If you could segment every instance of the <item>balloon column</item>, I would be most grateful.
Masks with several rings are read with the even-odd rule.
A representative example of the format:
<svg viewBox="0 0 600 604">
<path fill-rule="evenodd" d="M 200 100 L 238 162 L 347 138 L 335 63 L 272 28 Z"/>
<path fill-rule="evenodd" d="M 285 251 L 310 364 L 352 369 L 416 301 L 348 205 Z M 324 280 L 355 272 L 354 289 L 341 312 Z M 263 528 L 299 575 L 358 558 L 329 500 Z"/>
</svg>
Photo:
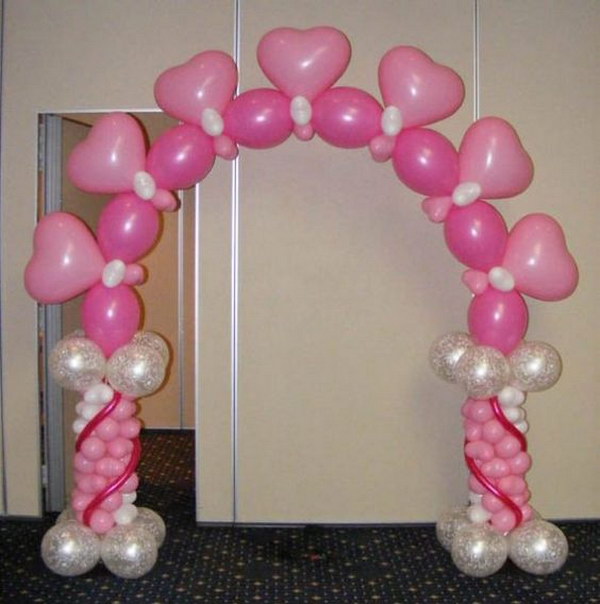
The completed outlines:
<svg viewBox="0 0 600 604">
<path fill-rule="evenodd" d="M 439 377 L 464 386 L 468 397 L 462 408 L 465 432 L 464 453 L 469 472 L 469 505 L 448 511 L 437 524 L 438 537 L 461 571 L 480 578 L 498 570 L 508 558 L 525 571 L 542 575 L 559 569 L 567 555 L 567 540 L 557 527 L 539 518 L 531 506 L 525 475 L 531 464 L 525 436 L 528 426 L 522 406 L 528 393 L 550 388 L 561 375 L 561 357 L 549 343 L 524 341 L 528 323 L 527 296 L 550 302 L 568 297 L 577 285 L 578 273 L 559 224 L 547 214 L 525 215 L 510 230 L 491 200 L 511 198 L 523 192 L 533 180 L 533 164 L 512 126 L 496 116 L 479 119 L 467 129 L 458 149 L 445 137 L 427 126 L 453 114 L 462 104 L 465 89 L 459 75 L 412 46 L 397 46 L 384 55 L 378 69 L 382 102 L 361 89 L 335 85 L 350 61 L 350 44 L 343 33 L 329 26 L 304 30 L 277 28 L 260 39 L 257 54 L 259 64 L 273 87 L 248 90 L 236 96 L 237 68 L 230 56 L 218 51 L 205 51 L 159 75 L 154 90 L 158 106 L 182 123 L 166 131 L 146 150 L 143 133 L 137 121 L 122 112 L 101 118 L 69 157 L 68 176 L 82 191 L 116 194 L 103 210 L 95 237 L 77 217 L 60 212 L 44 217 L 35 229 L 34 252 L 25 272 L 26 290 L 41 303 L 60 303 L 85 292 L 82 314 L 83 332 L 64 338 L 50 354 L 51 371 L 62 386 L 82 393 L 74 429 L 78 434 L 74 461 L 76 485 L 69 508 L 44 538 L 41 552 L 48 567 L 59 574 L 74 575 L 88 571 L 100 560 L 120 577 L 139 577 L 153 567 L 165 528 L 157 514 L 134 505 L 140 450 L 135 400 L 157 390 L 164 378 L 169 349 L 159 336 L 139 330 L 141 306 L 133 287 L 144 280 L 144 271 L 136 262 L 152 248 L 159 233 L 160 212 L 174 210 L 178 206 L 172 191 L 189 187 L 207 177 L 217 157 L 235 159 L 239 146 L 262 149 L 281 145 L 292 133 L 305 142 L 316 135 L 337 148 L 368 147 L 375 162 L 390 161 L 400 182 L 424 197 L 421 208 L 432 222 L 441 223 L 448 249 L 466 268 L 461 279 L 473 294 L 467 313 L 469 333 L 455 332 L 441 337 L 431 347 L 430 362 Z"/>
</svg>

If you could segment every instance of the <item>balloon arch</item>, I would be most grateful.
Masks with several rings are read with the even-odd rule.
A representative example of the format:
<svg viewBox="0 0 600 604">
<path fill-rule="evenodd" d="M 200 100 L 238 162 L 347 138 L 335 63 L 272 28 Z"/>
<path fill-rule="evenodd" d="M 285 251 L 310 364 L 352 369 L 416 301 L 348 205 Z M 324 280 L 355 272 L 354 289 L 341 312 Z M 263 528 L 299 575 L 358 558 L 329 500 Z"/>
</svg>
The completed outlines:
<svg viewBox="0 0 600 604">
<path fill-rule="evenodd" d="M 533 164 L 511 125 L 496 116 L 479 119 L 467 129 L 458 149 L 447 138 L 426 126 L 452 115 L 462 104 L 465 86 L 457 74 L 412 46 L 395 46 L 382 57 L 378 74 L 383 105 L 369 93 L 354 87 L 333 87 L 350 62 L 350 43 L 341 31 L 327 26 L 306 30 L 282 28 L 268 32 L 258 44 L 258 63 L 275 88 L 252 89 L 235 96 L 238 79 L 236 64 L 226 53 L 208 50 L 161 74 L 153 87 L 158 106 L 182 123 L 161 134 L 146 151 L 144 135 L 136 119 L 122 112 L 102 117 L 68 158 L 68 174 L 73 183 L 86 192 L 116 194 L 103 208 L 95 237 L 78 217 L 60 211 L 43 217 L 35 231 L 33 255 L 24 273 L 28 294 L 43 304 L 61 303 L 85 292 L 81 330 L 62 339 L 49 356 L 50 368 L 59 385 L 82 394 L 73 428 L 78 435 L 74 460 L 75 484 L 70 506 L 42 539 L 42 557 L 51 571 L 68 576 L 83 574 L 102 560 L 108 569 L 120 577 L 137 578 L 152 569 L 166 531 L 162 519 L 150 509 L 135 506 L 140 445 L 135 399 L 156 391 L 164 379 L 169 350 L 160 336 L 140 330 L 141 305 L 133 287 L 144 281 L 144 271 L 136 262 L 153 247 L 159 234 L 160 212 L 178 208 L 172 191 L 191 187 L 209 174 L 217 156 L 232 161 L 240 146 L 261 149 L 278 146 L 293 133 L 306 142 L 315 134 L 337 148 L 368 147 L 375 162 L 391 161 L 399 181 L 425 197 L 421 207 L 431 222 L 442 223 L 447 248 L 466 268 L 461 279 L 474 295 L 468 309 L 468 333 L 445 334 L 431 346 L 430 361 L 437 376 L 464 385 L 468 396 L 463 406 L 466 463 L 470 472 L 468 504 L 448 511 L 437 523 L 437 536 L 461 571 L 480 578 L 498 571 L 508 558 L 527 573 L 546 574 L 559 569 L 567 557 L 567 541 L 559 528 L 541 519 L 531 507 L 525 475 L 531 464 L 525 436 L 528 427 L 522 407 L 527 393 L 551 388 L 561 374 L 561 358 L 551 345 L 523 340 L 529 323 L 525 295 L 550 302 L 570 296 L 577 284 L 578 272 L 558 222 L 546 214 L 525 215 L 510 229 L 490 200 L 513 197 L 523 192 L 533 180 Z"/>
</svg>

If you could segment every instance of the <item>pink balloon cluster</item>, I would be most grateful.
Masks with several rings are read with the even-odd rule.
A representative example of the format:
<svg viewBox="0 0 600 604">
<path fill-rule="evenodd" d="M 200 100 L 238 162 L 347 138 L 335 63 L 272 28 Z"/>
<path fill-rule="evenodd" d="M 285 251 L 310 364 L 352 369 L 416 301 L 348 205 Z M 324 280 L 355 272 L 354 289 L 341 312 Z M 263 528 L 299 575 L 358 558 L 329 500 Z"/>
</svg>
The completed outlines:
<svg viewBox="0 0 600 604">
<path fill-rule="evenodd" d="M 137 410 L 135 403 L 130 399 L 117 394 L 111 403 L 107 405 L 89 421 L 77 439 L 74 461 L 75 475 L 75 488 L 72 494 L 72 506 L 78 520 L 88 525 L 97 533 L 102 534 L 107 532 L 117 523 L 121 524 L 130 523 L 135 516 L 135 510 L 132 504 L 138 484 L 138 478 L 134 471 L 139 461 L 139 435 L 141 424 L 134 416 Z M 84 418 L 92 405 L 82 400 L 78 405 L 79 416 Z"/>
<path fill-rule="evenodd" d="M 528 502 L 531 496 L 523 476 L 531 466 L 531 459 L 528 453 L 525 439 L 519 430 L 507 420 L 496 398 L 489 400 L 481 400 L 467 399 L 462 408 L 465 432 L 465 455 L 471 474 L 469 481 L 471 491 L 476 495 L 478 510 L 481 519 L 489 519 L 493 527 L 502 533 L 506 533 L 532 517 L 533 511 Z"/>
</svg>

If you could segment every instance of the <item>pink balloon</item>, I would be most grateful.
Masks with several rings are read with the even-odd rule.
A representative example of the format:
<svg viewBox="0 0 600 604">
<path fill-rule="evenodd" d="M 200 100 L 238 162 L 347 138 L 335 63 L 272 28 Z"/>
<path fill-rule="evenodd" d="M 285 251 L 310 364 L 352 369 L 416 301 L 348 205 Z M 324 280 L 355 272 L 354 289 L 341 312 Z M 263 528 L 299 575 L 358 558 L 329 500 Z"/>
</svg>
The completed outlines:
<svg viewBox="0 0 600 604">
<path fill-rule="evenodd" d="M 135 402 L 124 397 L 123 396 L 116 406 L 110 416 L 115 419 L 120 421 L 128 418 L 135 414 L 137 410 L 137 406 Z M 117 455 L 114 456 L 118 457 Z"/>
<path fill-rule="evenodd" d="M 505 435 L 506 431 L 502 425 L 499 421 L 495 419 L 491 419 L 483 425 L 483 438 L 486 442 L 494 444 L 500 441 Z"/>
<path fill-rule="evenodd" d="M 483 495 L 482 502 L 483 507 L 491 513 L 495 513 L 503 510 L 505 506 L 504 502 L 493 494 L 491 493 L 487 493 Z"/>
<path fill-rule="evenodd" d="M 458 155 L 452 143 L 442 135 L 432 130 L 420 128 L 415 128 L 402 131 L 398 136 L 393 154 L 393 165 L 399 179 L 410 189 L 427 196 L 440 196 L 451 195 L 458 182 L 459 174 Z"/>
<path fill-rule="evenodd" d="M 495 478 L 500 478 L 506 476 L 510 474 L 510 469 L 506 461 L 499 458 L 495 458 L 481 465 L 481 470 L 486 477 Z"/>
<path fill-rule="evenodd" d="M 444 223 L 444 232 L 446 243 L 452 254 L 462 263 L 472 268 L 488 272 L 492 268 L 501 264 L 508 237 L 508 229 L 501 214 L 489 204 L 483 201 L 476 201 L 464 207 L 454 206 L 450 211 Z"/>
<path fill-rule="evenodd" d="M 76 146 L 68 159 L 67 172 L 69 179 L 78 187 L 85 191 L 96 193 L 115 193 L 133 190 L 134 177 L 137 172 L 145 170 L 145 142 L 143 132 L 138 122 L 132 117 L 124 113 L 112 113 L 102 117 L 95 123 L 86 139 Z"/>
<path fill-rule="evenodd" d="M 91 501 L 93 498 L 93 494 L 85 493 L 78 489 L 74 489 L 72 493 L 71 500 L 71 505 L 74 511 L 83 511 Z"/>
<path fill-rule="evenodd" d="M 495 445 L 495 450 L 498 456 L 505 459 L 512 458 L 521 451 L 521 445 L 518 439 L 511 435 L 507 435 L 500 441 Z"/>
<path fill-rule="evenodd" d="M 86 335 L 100 346 L 107 358 L 118 348 L 129 342 L 139 327 L 141 312 L 140 304 L 136 295 L 129 286 L 119 285 L 109 289 L 100 283 L 91 288 L 86 295 L 82 307 L 82 323 Z"/>
<path fill-rule="evenodd" d="M 232 98 L 237 84 L 237 66 L 231 57 L 222 51 L 206 51 L 196 55 L 185 63 L 166 70 L 158 78 L 154 87 L 154 95 L 159 106 L 167 113 L 184 122 L 191 124 L 201 125 L 202 119 L 202 113 L 204 109 L 213 109 L 222 114 L 225 108 Z"/>
<path fill-rule="evenodd" d="M 460 182 L 474 182 L 480 184 L 482 191 L 481 197 L 494 199 L 512 197 L 524 191 L 533 180 L 533 162 L 523 147 L 517 133 L 509 123 L 499 118 L 488 117 L 479 120 L 472 124 L 465 134 L 459 150 L 460 162 Z"/>
<path fill-rule="evenodd" d="M 109 512 L 113 512 L 120 508 L 123 503 L 123 498 L 121 493 L 115 492 L 110 495 L 105 499 L 104 499 L 100 505 L 100 508 Z"/>
<path fill-rule="evenodd" d="M 514 474 L 524 474 L 530 469 L 532 462 L 530 455 L 528 453 L 521 451 L 513 458 L 509 460 L 509 463 L 511 470 Z"/>
<path fill-rule="evenodd" d="M 103 420 L 100 423 L 95 429 L 95 434 L 101 439 L 105 441 L 111 441 L 115 439 L 119 434 L 119 423 L 113 419 L 108 417 Z"/>
<path fill-rule="evenodd" d="M 488 400 L 475 400 L 469 399 L 472 400 L 472 404 L 470 407 L 470 414 L 469 416 L 471 419 L 480 423 L 484 423 L 494 417 L 494 413 L 492 408 Z"/>
<path fill-rule="evenodd" d="M 89 474 L 93 472 L 95 468 L 95 462 L 85 457 L 81 452 L 77 452 L 74 457 L 73 465 L 76 470 L 82 473 Z"/>
<path fill-rule="evenodd" d="M 129 440 L 120 436 L 107 443 L 107 450 L 110 455 L 115 458 L 122 458 L 132 452 L 133 446 L 132 442 Z"/>
<path fill-rule="evenodd" d="M 120 493 L 130 493 L 135 492 L 139 485 L 139 479 L 136 473 L 133 473 L 126 481 L 120 489 Z"/>
<path fill-rule="evenodd" d="M 157 138 L 150 148 L 146 163 L 146 170 L 152 175 L 158 188 L 173 190 L 189 188 L 206 177 L 214 165 L 215 155 L 212 138 L 205 133 L 200 127 L 190 124 L 183 124 L 170 129 Z"/>
<path fill-rule="evenodd" d="M 381 133 L 380 122 L 383 109 L 374 97 L 359 89 L 348 87 L 339 87 L 328 90 L 317 97 L 313 104 L 312 124 L 320 137 L 327 142 L 337 147 L 348 148 L 358 148 L 368 145 L 371 140 Z"/>
<path fill-rule="evenodd" d="M 491 346 L 506 354 L 510 353 L 522 340 L 527 330 L 528 320 L 528 312 L 527 307 L 521 295 L 517 291 L 503 292 L 489 288 L 480 295 L 474 297 L 468 309 L 468 322 L 470 333 L 478 344 Z"/>
<path fill-rule="evenodd" d="M 122 462 L 110 456 L 107 456 L 100 459 L 96 464 L 96 472 L 101 476 L 108 478 L 112 478 L 120 475 L 124 472 L 125 468 L 125 464 Z"/>
<path fill-rule="evenodd" d="M 465 437 L 468 441 L 478 440 L 481 439 L 482 433 L 482 429 L 480 424 L 471 420 L 465 420 L 463 423 L 464 427 Z"/>
<path fill-rule="evenodd" d="M 513 529 L 516 525 L 516 518 L 514 512 L 508 508 L 504 508 L 504 509 L 494 514 L 491 519 L 491 524 L 498 532 L 503 533 L 507 533 Z"/>
<path fill-rule="evenodd" d="M 526 482 L 521 476 L 513 475 L 508 475 L 508 476 L 501 478 L 498 483 L 498 488 L 504 492 L 509 495 L 518 495 L 522 493 L 526 490 L 527 486 Z"/>
<path fill-rule="evenodd" d="M 350 59 L 351 50 L 349 41 L 342 32 L 331 27 L 315 27 L 307 30 L 288 28 L 274 29 L 263 36 L 259 43 L 257 50 L 258 61 L 267 78 L 290 98 L 302 96 L 312 101 L 316 96 L 333 85 L 345 71 Z"/>
<path fill-rule="evenodd" d="M 125 193 L 116 196 L 104 207 L 100 216 L 97 231 L 98 244 L 106 260 L 119 259 L 126 263 L 134 262 L 146 254 L 154 244 L 158 236 L 160 227 L 160 217 L 158 212 L 151 203 L 143 200 L 133 193 Z"/>
<path fill-rule="evenodd" d="M 494 449 L 491 444 L 481 440 L 478 440 L 467 443 L 465 446 L 465 454 L 478 460 L 486 461 L 490 461 L 494 456 Z"/>
<path fill-rule="evenodd" d="M 275 90 L 263 88 L 247 91 L 236 98 L 233 102 L 229 104 L 224 114 L 225 129 L 224 133 L 229 136 L 237 143 L 250 148 L 263 149 L 276 146 L 284 142 L 290 135 L 294 127 L 290 114 L 290 100 L 280 92 Z"/>
<path fill-rule="evenodd" d="M 451 69 L 435 62 L 421 50 L 408 46 L 398 46 L 387 52 L 382 59 L 379 66 L 379 85 L 385 105 L 398 107 L 401 111 L 403 128 L 408 128 L 433 123 L 451 115 L 461 106 L 465 95 L 464 85 L 458 74 Z"/>
<path fill-rule="evenodd" d="M 25 287 L 30 296 L 42 303 L 47 304 L 64 302 L 78 295 L 89 288 L 100 279 L 106 263 L 90 230 L 81 220 L 70 214 L 62 212 L 54 212 L 43 217 L 36 227 L 34 235 L 34 252 L 25 270 L 24 281 Z"/>
<path fill-rule="evenodd" d="M 92 436 L 84 440 L 81 445 L 80 451 L 86 459 L 95 461 L 101 458 L 105 455 L 106 449 L 106 445 L 104 441 L 97 437 Z"/>
<path fill-rule="evenodd" d="M 564 234 L 558 222 L 548 215 L 542 214 L 532 214 L 524 217 L 516 223 L 510 233 L 503 263 L 504 268 L 510 271 L 515 279 L 516 286 L 522 293 L 541 300 L 552 301 L 564 299 L 572 294 L 578 283 L 578 270 L 574 259 L 568 250 Z"/>
<path fill-rule="evenodd" d="M 120 427 L 120 435 L 125 438 L 130 439 L 136 438 L 138 436 L 141 429 L 141 423 L 138 419 L 134 418 L 130 418 L 121 422 Z"/>
<path fill-rule="evenodd" d="M 114 526 L 115 522 L 112 514 L 107 511 L 97 507 L 92 513 L 90 517 L 89 526 L 95 533 L 102 534 L 106 533 Z"/>
</svg>

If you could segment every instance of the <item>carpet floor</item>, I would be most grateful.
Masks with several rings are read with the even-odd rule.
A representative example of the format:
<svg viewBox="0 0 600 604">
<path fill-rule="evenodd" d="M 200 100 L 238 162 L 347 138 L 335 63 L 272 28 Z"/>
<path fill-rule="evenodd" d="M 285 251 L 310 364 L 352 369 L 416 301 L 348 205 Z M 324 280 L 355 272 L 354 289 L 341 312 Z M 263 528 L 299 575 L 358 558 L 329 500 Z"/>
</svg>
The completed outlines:
<svg viewBox="0 0 600 604">
<path fill-rule="evenodd" d="M 258 528 L 197 526 L 194 519 L 193 432 L 149 432 L 143 434 L 143 459 L 140 469 L 139 503 L 158 512 L 167 524 L 167 538 L 159 553 L 158 562 L 150 573 L 137 580 L 119 579 L 100 565 L 84 576 L 63 579 L 46 568 L 39 553 L 41 539 L 57 515 L 49 514 L 40 521 L 0 520 L 0 603 L 121 603 L 140 602 L 145 604 L 203 602 L 213 604 L 278 603 L 400 604 L 434 602 L 522 604 L 555 602 L 582 603 L 600 602 L 600 521 L 558 523 L 569 539 L 570 552 L 568 561 L 559 572 L 542 578 L 526 574 L 509 563 L 497 574 L 485 579 L 474 579 L 461 574 L 437 542 L 434 526 L 378 527 L 361 528 L 355 527 Z"/>
</svg>

